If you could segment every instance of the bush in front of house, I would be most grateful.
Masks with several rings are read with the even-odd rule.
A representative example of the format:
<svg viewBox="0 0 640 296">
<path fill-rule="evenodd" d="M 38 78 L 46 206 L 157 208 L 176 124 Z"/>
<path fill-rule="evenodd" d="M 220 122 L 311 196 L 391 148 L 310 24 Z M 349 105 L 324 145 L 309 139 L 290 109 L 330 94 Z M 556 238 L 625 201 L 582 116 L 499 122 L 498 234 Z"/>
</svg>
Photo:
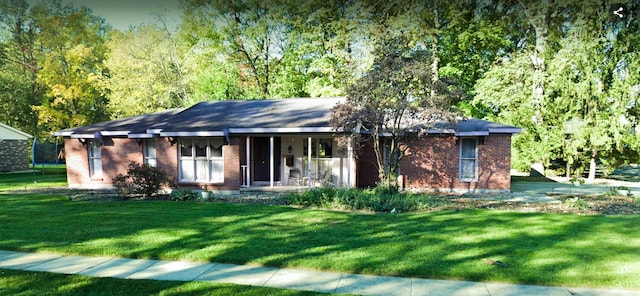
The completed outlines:
<svg viewBox="0 0 640 296">
<path fill-rule="evenodd" d="M 288 195 L 288 202 L 292 205 L 307 207 L 328 208 L 350 210 L 360 210 L 378 212 L 409 212 L 423 210 L 445 204 L 446 202 L 428 195 L 422 194 L 414 194 L 407 192 L 399 192 L 390 188 L 358 189 L 344 189 L 338 188 L 325 187 L 312 189 L 301 193 L 292 193 Z"/>
<path fill-rule="evenodd" d="M 172 200 L 177 201 L 194 201 L 199 199 L 200 197 L 200 192 L 189 189 L 183 188 L 178 188 L 180 189 L 175 189 L 171 192 L 170 196 Z"/>
<path fill-rule="evenodd" d="M 156 167 L 150 166 L 146 164 L 140 164 L 136 162 L 130 162 L 128 166 L 127 175 L 119 174 L 114 178 L 114 185 L 120 194 L 125 196 L 142 195 L 145 197 L 149 197 L 155 194 L 164 186 L 171 186 L 171 180 L 166 172 Z"/>
</svg>

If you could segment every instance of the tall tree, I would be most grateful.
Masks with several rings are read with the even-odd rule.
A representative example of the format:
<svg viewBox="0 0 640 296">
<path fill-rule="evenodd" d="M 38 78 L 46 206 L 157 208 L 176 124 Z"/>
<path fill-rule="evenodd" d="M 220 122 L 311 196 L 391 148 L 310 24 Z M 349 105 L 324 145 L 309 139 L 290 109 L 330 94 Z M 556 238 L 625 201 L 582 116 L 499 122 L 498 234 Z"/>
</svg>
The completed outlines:
<svg viewBox="0 0 640 296">
<path fill-rule="evenodd" d="M 213 0 L 209 1 L 194 1 L 185 2 L 185 22 L 183 27 L 187 40 L 191 40 L 193 45 L 212 46 L 218 48 L 220 54 L 228 58 L 241 71 L 241 78 L 251 81 L 256 91 L 256 96 L 267 98 L 272 96 L 271 86 L 280 63 L 288 53 L 289 41 L 287 37 L 289 29 L 284 23 L 286 6 L 283 2 L 277 1 L 236 0 L 232 1 Z"/>
<path fill-rule="evenodd" d="M 36 58 L 36 34 L 30 16 L 27 2 L 23 0 L 0 0 L 0 117 L 0 121 L 16 127 L 38 137 L 40 133 L 40 129 L 37 123 L 37 113 L 33 113 L 32 106 L 39 104 L 42 100 L 43 89 L 37 81 L 39 69 L 38 62 Z"/>
<path fill-rule="evenodd" d="M 547 165 L 553 160 L 566 160 L 580 172 L 589 165 L 589 177 L 594 179 L 596 162 L 615 163 L 615 159 L 626 153 L 633 143 L 638 143 L 628 131 L 635 120 L 635 116 L 631 115 L 635 73 L 628 68 L 630 57 L 637 55 L 637 48 L 625 46 L 631 40 L 623 33 L 630 23 L 616 18 L 612 13 L 613 4 L 606 1 L 599 3 L 579 3 L 546 1 L 537 3 L 519 3 L 524 9 L 523 17 L 528 15 L 532 35 L 524 34 L 525 46 L 520 47 L 518 51 L 500 61 L 476 83 L 476 101 L 491 107 L 502 120 L 525 128 L 525 132 L 514 139 L 514 164 L 524 170 L 530 163 L 540 161 Z"/>
<path fill-rule="evenodd" d="M 109 71 L 101 77 L 101 84 L 109 99 L 109 108 L 115 118 L 137 115 L 149 112 L 172 108 L 189 106 L 193 103 L 190 98 L 188 86 L 190 68 L 184 56 L 184 50 L 173 35 L 167 30 L 157 25 L 143 25 L 131 29 L 123 33 L 118 31 L 112 31 L 110 39 L 106 44 L 108 51 L 103 67 Z"/>
<path fill-rule="evenodd" d="M 97 83 L 101 64 L 105 52 L 104 39 L 107 28 L 103 19 L 93 16 L 90 10 L 86 7 L 76 8 L 69 4 L 64 6 L 60 0 L 53 0 L 37 4 L 30 10 L 34 28 L 38 33 L 36 42 L 39 48 L 38 57 L 40 68 L 37 79 L 46 89 L 44 100 L 42 104 L 34 107 L 40 117 L 38 122 L 45 130 L 50 131 L 76 126 L 109 119 L 107 108 L 107 98 L 100 93 Z"/>
<path fill-rule="evenodd" d="M 381 183 L 387 186 L 394 186 L 396 181 L 394 177 L 398 175 L 399 161 L 406 156 L 408 145 L 414 140 L 423 135 L 425 130 L 430 128 L 437 122 L 443 120 L 449 121 L 453 119 L 453 107 L 458 96 L 451 90 L 456 88 L 443 79 L 434 81 L 430 66 L 424 63 L 424 52 L 417 51 L 402 51 L 384 46 L 380 48 L 380 52 L 372 70 L 347 89 L 347 100 L 334 108 L 331 124 L 338 131 L 356 131 L 360 129 L 370 136 L 369 142 L 373 147 L 378 174 Z M 393 40 L 384 44 L 404 44 Z"/>
</svg>

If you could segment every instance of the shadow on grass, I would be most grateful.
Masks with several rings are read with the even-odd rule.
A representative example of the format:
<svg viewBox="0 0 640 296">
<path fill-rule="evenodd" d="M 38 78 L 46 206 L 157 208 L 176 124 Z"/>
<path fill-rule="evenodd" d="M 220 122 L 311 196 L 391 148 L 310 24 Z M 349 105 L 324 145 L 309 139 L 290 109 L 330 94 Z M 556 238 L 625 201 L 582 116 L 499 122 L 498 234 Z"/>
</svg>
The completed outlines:
<svg viewBox="0 0 640 296">
<path fill-rule="evenodd" d="M 640 266 L 640 218 L 636 216 L 579 216 L 475 210 L 393 215 L 383 214 L 356 214 L 272 206 L 169 202 L 69 202 L 63 197 L 24 195 L 0 195 L 0 223 L 13 227 L 0 229 L 0 249 L 27 251 L 47 251 L 71 254 L 120 256 L 124 257 L 202 261 L 316 269 L 344 272 L 413 277 L 553 285 L 640 288 L 637 278 Z M 486 265 L 481 259 L 487 257 L 508 263 L 506 268 Z"/>
</svg>

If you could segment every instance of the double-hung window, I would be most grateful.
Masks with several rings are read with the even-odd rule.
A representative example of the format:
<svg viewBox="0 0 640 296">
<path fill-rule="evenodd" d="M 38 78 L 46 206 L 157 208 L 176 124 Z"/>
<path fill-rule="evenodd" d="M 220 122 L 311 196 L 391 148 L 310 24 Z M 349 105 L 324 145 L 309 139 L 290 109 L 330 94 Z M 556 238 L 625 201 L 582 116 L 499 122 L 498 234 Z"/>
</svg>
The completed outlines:
<svg viewBox="0 0 640 296">
<path fill-rule="evenodd" d="M 469 182 L 477 180 L 477 166 L 478 162 L 477 151 L 477 143 L 478 143 L 476 138 L 461 138 L 460 143 L 460 180 Z"/>
<path fill-rule="evenodd" d="M 186 182 L 220 183 L 224 181 L 224 164 L 222 150 L 223 143 L 223 138 L 184 138 L 180 140 L 180 153 L 179 157 L 180 165 L 180 180 Z"/>
<path fill-rule="evenodd" d="M 89 170 L 90 178 L 101 178 L 103 173 L 102 172 L 101 148 L 100 140 L 90 140 L 88 143 Z"/>
<path fill-rule="evenodd" d="M 156 143 L 155 138 L 150 138 L 152 139 L 145 139 L 143 144 L 143 148 L 144 164 L 154 167 L 158 166 L 157 165 Z"/>
</svg>

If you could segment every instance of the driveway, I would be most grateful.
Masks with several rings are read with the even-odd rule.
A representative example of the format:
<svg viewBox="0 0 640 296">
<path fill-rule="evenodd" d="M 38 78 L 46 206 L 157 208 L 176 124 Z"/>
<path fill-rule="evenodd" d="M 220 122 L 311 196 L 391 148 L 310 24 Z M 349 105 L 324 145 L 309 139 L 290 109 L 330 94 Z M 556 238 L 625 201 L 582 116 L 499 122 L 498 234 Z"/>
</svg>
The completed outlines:
<svg viewBox="0 0 640 296">
<path fill-rule="evenodd" d="M 585 183 L 578 186 L 572 185 L 559 178 L 554 182 L 536 182 L 516 181 L 511 183 L 511 192 L 516 193 L 537 195 L 558 194 L 605 194 L 610 192 L 612 187 L 626 186 L 634 196 L 640 196 L 640 184 L 633 182 L 625 182 L 610 180 L 597 180 L 593 183 L 589 184 Z"/>
</svg>

